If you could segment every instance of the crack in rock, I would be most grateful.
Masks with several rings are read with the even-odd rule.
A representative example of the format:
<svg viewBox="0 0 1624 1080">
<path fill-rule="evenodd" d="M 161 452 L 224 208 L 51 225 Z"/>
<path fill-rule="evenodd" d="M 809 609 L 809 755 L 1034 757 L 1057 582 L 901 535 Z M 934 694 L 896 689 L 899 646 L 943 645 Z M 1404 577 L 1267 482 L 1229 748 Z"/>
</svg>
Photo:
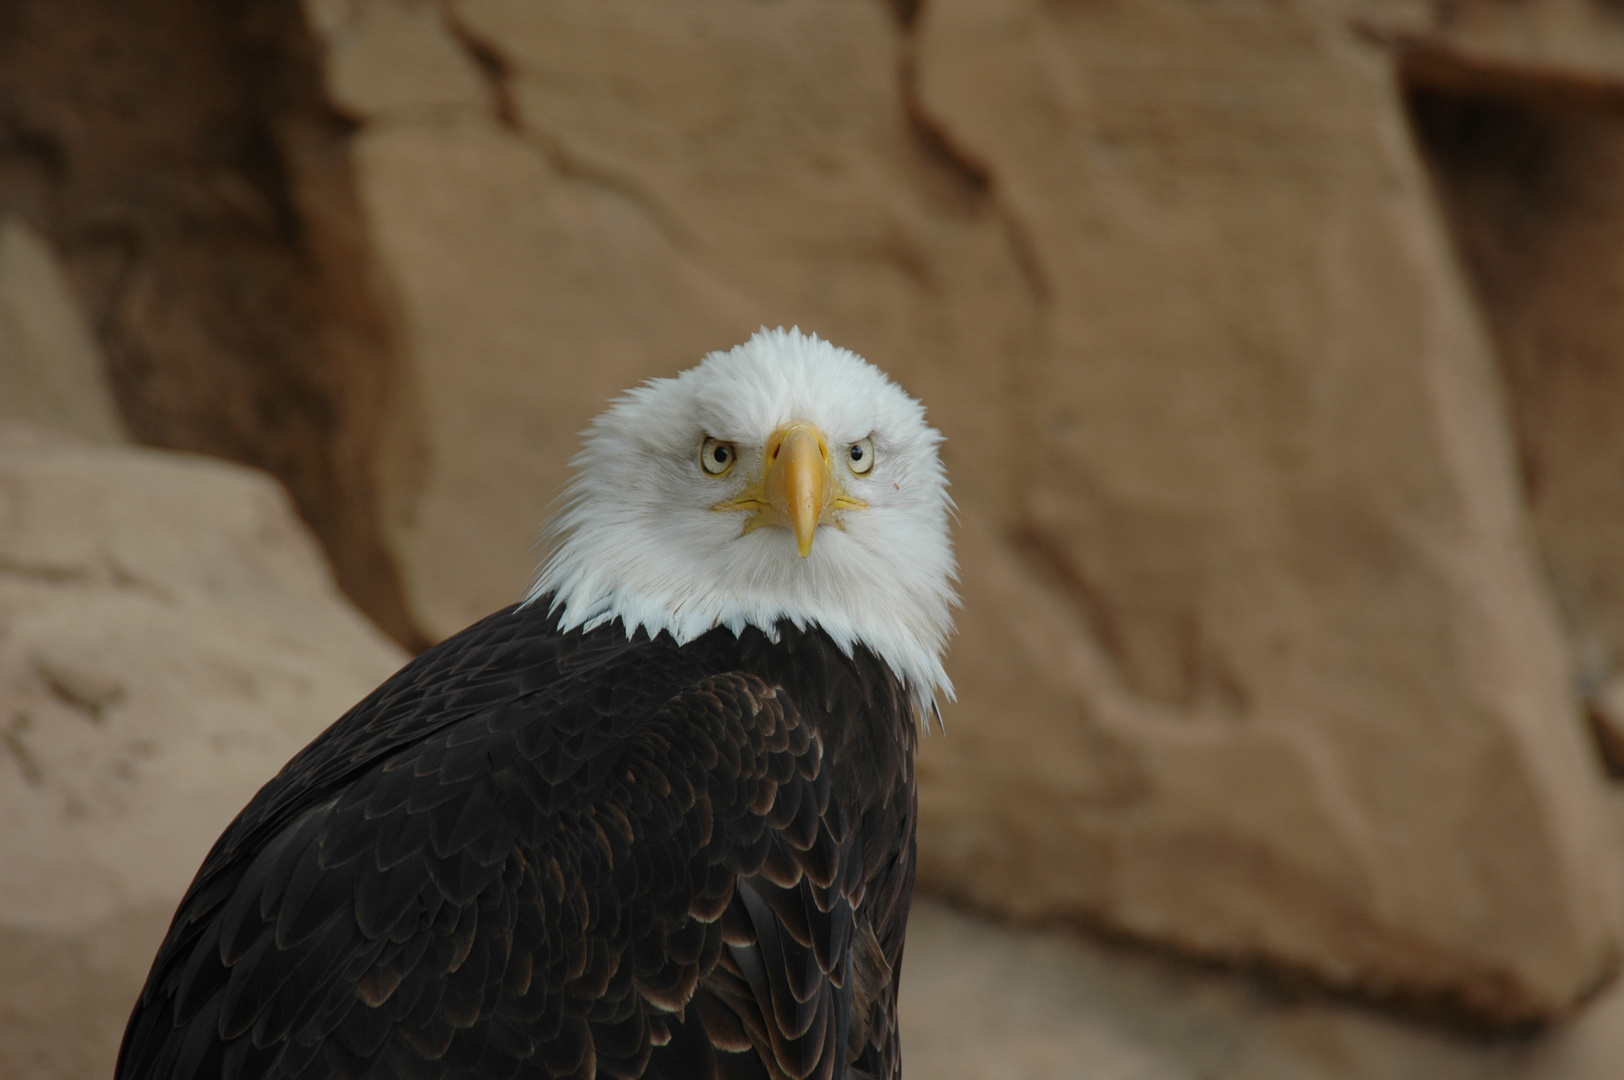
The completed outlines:
<svg viewBox="0 0 1624 1080">
<path fill-rule="evenodd" d="M 1040 312 L 1038 331 L 1040 340 L 1044 337 L 1048 319 L 1041 314 L 1049 305 L 1054 292 L 1029 228 L 1000 196 L 993 167 L 969 149 L 954 134 L 949 123 L 929 111 L 919 90 L 918 28 L 927 0 L 884 0 L 893 11 L 900 33 L 899 90 L 905 114 L 912 135 L 925 158 L 947 172 L 971 203 L 988 205 L 1004 232 L 1016 264 Z"/>
<path fill-rule="evenodd" d="M 33 662 L 33 671 L 54 697 L 95 724 L 103 723 L 107 709 L 122 702 L 126 695 L 125 687 L 120 683 L 92 673 L 37 658 Z"/>
<path fill-rule="evenodd" d="M 33 727 L 32 717 L 27 712 L 17 712 L 0 734 L 0 741 L 17 764 L 26 782 L 33 787 L 43 786 L 45 781 L 44 772 L 37 758 L 25 740 L 25 736 Z"/>
</svg>

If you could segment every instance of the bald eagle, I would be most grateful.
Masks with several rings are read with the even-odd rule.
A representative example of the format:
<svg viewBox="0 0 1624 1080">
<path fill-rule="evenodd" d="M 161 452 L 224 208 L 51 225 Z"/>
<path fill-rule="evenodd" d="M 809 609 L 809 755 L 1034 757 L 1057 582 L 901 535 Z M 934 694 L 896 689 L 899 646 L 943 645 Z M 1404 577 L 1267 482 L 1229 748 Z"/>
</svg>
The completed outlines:
<svg viewBox="0 0 1624 1080">
<path fill-rule="evenodd" d="M 548 551 L 529 594 L 412 660 L 292 759 L 226 828 L 182 900 L 127 1027 L 116 1071 L 121 1080 L 293 1078 L 897 1078 L 900 1074 L 896 1000 L 915 859 L 914 749 L 920 727 L 951 688 L 940 664 L 955 601 L 947 481 L 922 406 L 859 356 L 797 331 L 762 331 L 745 344 L 626 393 L 590 426 L 560 507 L 546 530 Z"/>
</svg>

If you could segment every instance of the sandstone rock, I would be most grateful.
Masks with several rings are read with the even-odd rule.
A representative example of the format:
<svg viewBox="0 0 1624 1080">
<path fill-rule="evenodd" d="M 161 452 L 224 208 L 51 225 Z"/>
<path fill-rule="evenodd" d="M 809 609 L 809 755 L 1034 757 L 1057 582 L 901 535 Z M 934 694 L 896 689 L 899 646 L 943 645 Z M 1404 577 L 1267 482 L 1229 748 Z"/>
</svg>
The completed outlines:
<svg viewBox="0 0 1624 1080">
<path fill-rule="evenodd" d="M 1399 69 L 1413 43 L 1440 32 L 1427 4 L 1351 3 L 1312 7 L 1045 4 L 1030 0 L 835 3 L 447 0 L 443 20 L 405 0 L 308 0 L 325 35 L 330 86 L 359 121 L 357 180 L 374 240 L 401 297 L 422 467 L 387 483 L 385 529 L 415 620 L 439 637 L 515 596 L 532 566 L 529 544 L 583 426 L 612 392 L 739 341 L 759 324 L 798 324 L 864 352 L 926 400 L 943 431 L 962 514 L 966 606 L 951 664 L 962 698 L 921 754 L 923 883 L 1020 917 L 1078 919 L 1204 954 L 1269 962 L 1382 996 L 1439 998 L 1503 1021 L 1556 1015 L 1608 973 L 1619 949 L 1621 905 L 1561 633 L 1529 540 L 1493 356 L 1408 127 Z M 431 54 L 438 74 L 408 95 L 384 73 Z M 1525 40 L 1515 28 L 1445 42 L 1485 51 Z M 1565 38 L 1540 30 L 1541 63 L 1561 64 Z M 1606 60 L 1591 40 L 1586 72 Z"/>
<path fill-rule="evenodd" d="M 1036 916 L 1076 915 L 1195 951 L 1241 956 L 1258 953 L 1379 994 L 1435 994 L 1498 1017 L 1552 1015 L 1608 973 L 1619 948 L 1615 863 L 1601 826 L 1600 787 L 1569 687 L 1560 632 L 1528 541 L 1491 356 L 1408 136 L 1391 55 L 1353 35 L 1339 13 L 1151 4 L 1103 8 L 944 0 L 925 8 L 919 52 L 923 107 L 998 179 L 1052 289 L 1050 351 L 1026 378 L 1031 455 L 1019 517 L 1004 535 L 967 521 L 965 563 L 999 571 L 966 578 L 968 612 L 955 660 L 974 663 L 952 733 L 922 755 L 925 879 L 985 906 Z"/>
<path fill-rule="evenodd" d="M 1624 677 L 1615 677 L 1606 681 L 1588 696 L 1587 705 L 1592 732 L 1609 773 L 1615 777 L 1624 776 Z"/>
<path fill-rule="evenodd" d="M 122 419 L 136 442 L 218 456 L 270 472 L 282 481 L 328 550 L 341 584 L 365 611 L 401 642 L 421 641 L 406 617 L 387 552 L 381 547 L 372 469 L 378 459 L 409 469 L 411 445 L 394 443 L 384 421 L 409 412 L 409 386 L 392 372 L 394 320 L 387 292 L 371 262 L 353 186 L 348 124 L 330 102 L 299 0 L 160 0 L 156 2 L 15 0 L 7 5 L 0 50 L 0 218 L 15 217 L 48 241 L 102 351 Z"/>
<path fill-rule="evenodd" d="M 314 29 L 321 34 L 328 51 L 328 90 L 334 105 L 364 118 L 404 110 L 431 110 L 462 106 L 484 109 L 488 105 L 486 85 L 462 48 L 446 31 L 443 14 L 438 4 L 425 2 L 381 4 L 360 0 L 309 0 L 306 6 Z"/>
<path fill-rule="evenodd" d="M 150 450 L 102 449 L 13 424 L 0 432 L 0 797 L 0 1076 L 37 1078 L 108 1075 L 126 1017 L 174 906 L 214 839 L 250 796 L 300 747 L 399 665 L 404 656 L 343 600 L 317 547 L 279 486 L 262 474 L 211 460 Z"/>
<path fill-rule="evenodd" d="M 1613 1080 L 1624 1057 L 1624 987 L 1611 990 L 1571 1024 L 1521 1039 L 1498 1039 L 1426 1029 L 1353 1004 L 1294 992 L 1272 981 L 1197 969 L 1145 951 L 1104 944 L 1061 931 L 1019 930 L 993 925 L 927 900 L 916 904 L 909 926 L 907 964 L 899 1001 L 905 1076 L 951 1080 Z"/>
<path fill-rule="evenodd" d="M 1616 257 L 1624 231 L 1624 113 L 1589 86 L 1542 71 L 1511 76 L 1496 67 L 1485 74 L 1451 54 L 1435 54 L 1411 79 L 1410 105 L 1440 198 L 1494 336 L 1520 459 L 1520 474 L 1553 595 L 1565 619 L 1580 687 L 1591 690 L 1624 672 L 1624 446 L 1624 425 L 1617 423 L 1617 403 L 1624 398 L 1624 305 L 1624 265 Z M 1616 67 L 1624 86 L 1624 47 L 1619 47 Z"/>
<path fill-rule="evenodd" d="M 1425 63 L 1463 63 L 1456 73 L 1501 82 L 1504 89 L 1517 80 L 1548 80 L 1600 90 L 1617 83 L 1624 68 L 1624 27 L 1604 5 L 1588 0 L 1539 0 L 1511 6 L 1491 0 L 1466 0 L 1445 6 L 1413 0 L 1347 0 L 1335 14 L 1348 20 L 1359 32 L 1404 51 L 1419 50 Z"/>
<path fill-rule="evenodd" d="M 0 417 L 33 421 L 95 441 L 116 442 L 125 437 L 105 376 L 101 353 L 47 243 L 17 217 L 0 219 Z"/>
<path fill-rule="evenodd" d="M 136 436 L 266 463 L 291 485 L 366 608 L 403 639 L 446 633 L 513 597 L 530 569 L 530 540 L 582 426 L 610 393 L 738 341 L 759 323 L 798 323 L 865 352 L 925 399 L 943 430 L 964 520 L 965 630 L 952 661 L 963 699 L 922 755 L 924 883 L 1009 915 L 1080 920 L 1207 954 L 1277 965 L 1380 995 L 1440 997 L 1499 1020 L 1554 1015 L 1608 969 L 1620 938 L 1613 868 L 1568 670 L 1601 687 L 1624 663 L 1624 527 L 1616 398 L 1624 21 L 1590 0 L 1337 0 L 1315 5 L 1066 4 L 1033 0 L 791 0 L 749 6 L 723 0 L 302 0 L 308 29 L 290 0 L 75 6 L 24 0 L 0 41 L 0 211 L 51 237 L 105 347 Z M 123 758 L 96 755 L 42 710 L 108 729 L 136 699 L 121 675 L 41 646 L 3 661 L 29 717 L 3 741 L 6 766 L 50 791 L 41 746 L 114 778 L 56 792 L 64 812 L 105 813 Z M 166 907 L 83 829 L 94 903 L 62 924 L 4 931 L 7 970 L 54 970 L 60 1000 L 101 1000 L 70 973 L 133 972 L 146 959 L 85 928 L 160 925 Z M 34 587 L 110 604 L 59 622 L 19 605 L 40 642 L 67 641 L 158 602 L 87 547 L 90 572 L 21 562 Z M 0 300 L 0 340 L 56 341 L 69 367 L 33 367 L 36 389 L 95 366 L 55 284 L 42 302 Z M 206 672 L 242 669 L 232 618 L 205 604 L 181 623 L 220 626 L 211 660 L 158 680 L 178 717 Z M 40 288 L 42 247 L 8 230 L 0 294 Z M 60 867 L 20 854 L 0 893 L 42 907 Z M 6 1004 L 8 1032 L 50 1022 L 44 996 Z M 31 1034 L 0 1042 L 16 1056 L 81 1051 Z M 67 407 L 110 416 L 78 375 Z M 1571 643 L 1565 654 L 1521 497 Z M 312 28 L 325 49 L 326 97 L 310 63 Z M 0 344 L 0 411 L 18 399 Z M 64 551 L 103 534 L 90 510 Z"/>
<path fill-rule="evenodd" d="M 471 111 L 461 78 L 437 77 L 408 106 L 368 89 L 351 74 L 369 63 L 383 71 L 424 50 L 422 7 L 374 2 L 312 5 L 318 26 L 330 26 L 328 65 L 341 104 L 363 119 L 356 160 L 373 233 L 403 298 L 423 469 L 387 487 L 387 525 L 414 617 L 439 637 L 513 598 L 532 570 L 531 541 L 583 427 L 610 396 L 648 376 L 674 373 L 711 349 L 733 345 L 763 323 L 798 323 L 881 357 L 919 392 L 967 381 L 982 392 L 959 413 L 961 431 L 999 431 L 1006 376 L 982 360 L 1011 354 L 1027 333 L 1028 294 L 1014 253 L 976 178 L 910 121 L 901 73 L 901 45 L 882 7 L 827 2 L 748 8 L 718 2 L 677 9 L 618 3 L 450 5 L 443 42 L 465 42 L 466 71 L 489 74 L 489 107 Z M 793 131 L 779 130 L 783 115 L 804 116 Z"/>
</svg>

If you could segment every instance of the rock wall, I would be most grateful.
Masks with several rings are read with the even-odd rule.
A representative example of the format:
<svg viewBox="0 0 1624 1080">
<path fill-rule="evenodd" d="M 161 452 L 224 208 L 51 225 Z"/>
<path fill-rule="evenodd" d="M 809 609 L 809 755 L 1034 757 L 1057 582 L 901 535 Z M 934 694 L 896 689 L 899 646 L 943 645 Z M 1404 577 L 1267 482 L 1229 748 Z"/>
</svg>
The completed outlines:
<svg viewBox="0 0 1624 1080">
<path fill-rule="evenodd" d="M 1618 403 L 1624 400 L 1624 262 L 1617 257 L 1624 243 L 1624 92 L 1544 75 L 1520 86 L 1467 69 L 1419 66 L 1408 99 L 1445 210 L 1494 337 L 1518 446 L 1521 478 L 1552 592 L 1569 628 L 1580 687 L 1594 702 L 1601 686 L 1624 667 L 1624 487 L 1624 426 L 1618 422 Z"/>
<path fill-rule="evenodd" d="M 34 422 L 98 442 L 118 442 L 124 437 L 116 406 L 106 380 L 104 358 L 49 245 L 23 221 L 11 217 L 0 219 L 0 416 Z"/>
<path fill-rule="evenodd" d="M 613 394 L 651 375 L 673 372 L 767 324 L 801 324 L 875 357 L 933 404 L 938 421 L 975 451 L 950 450 L 957 477 L 993 476 L 1017 373 L 1034 335 L 1032 294 L 1015 245 L 980 177 L 916 117 L 905 78 L 907 46 L 887 8 L 874 3 L 702 4 L 680 8 L 624 2 L 415 4 L 339 2 L 309 4 L 327 52 L 334 103 L 355 118 L 358 183 L 378 248 L 400 291 L 424 466 L 412 483 L 386 487 L 388 534 L 414 618 L 439 637 L 513 599 L 532 571 L 531 541 L 585 424 Z"/>
<path fill-rule="evenodd" d="M 1561 634 L 1528 539 L 1492 352 L 1407 127 L 1398 56 L 1334 12 L 1167 4 L 1070 6 L 943 0 L 927 8 L 921 31 L 922 101 L 1002 185 L 1052 283 L 1050 348 L 1031 380 L 1025 424 L 1033 444 L 1019 517 L 1002 537 L 967 524 L 966 564 L 1003 565 L 999 578 L 966 576 L 968 615 L 955 659 L 975 658 L 955 733 L 923 756 L 927 880 L 976 902 L 1033 916 L 1080 914 L 1141 935 L 1227 956 L 1263 953 L 1380 994 L 1435 996 L 1490 1015 L 1546 1015 L 1602 977 L 1616 954 L 1618 906 L 1593 767 L 1572 696 Z"/>
<path fill-rule="evenodd" d="M 1624 649 L 1611 599 L 1624 579 L 1607 400 L 1623 332 L 1609 303 L 1624 26 L 1599 2 L 1348 0 L 1311 4 L 971 0 L 558 0 L 301 0 L 256 0 L 229 18 L 189 0 L 157 6 L 173 37 L 202 54 L 154 112 L 189 118 L 102 159 L 90 152 L 111 108 L 62 109 L 60 84 L 88 52 L 40 0 L 16 0 L 0 85 L 29 120 L 0 145 L 0 200 L 55 243 L 107 350 L 124 419 L 136 437 L 265 461 L 286 478 L 366 610 L 404 641 L 441 637 L 517 595 L 531 571 L 531 541 L 584 425 L 614 392 L 741 340 L 759 325 L 798 324 L 866 354 L 926 401 L 941 430 L 960 508 L 965 606 L 950 665 L 962 696 L 920 755 L 923 886 L 1008 916 L 1081 922 L 1204 956 L 1284 968 L 1336 986 L 1511 1023 L 1559 1016 L 1613 970 L 1622 937 L 1617 854 L 1577 695 L 1614 677 Z M 92 211 L 151 174 L 179 179 L 118 219 L 144 239 L 112 262 Z M 144 93 L 146 35 L 106 5 L 88 38 L 125 41 L 112 81 Z M 234 237 L 205 256 L 173 236 Z M 275 347 L 230 337 L 269 321 Z M 261 133 L 243 144 L 198 137 L 215 129 Z M 224 429 L 201 423 L 221 399 Z"/>
<path fill-rule="evenodd" d="M 924 884 L 1007 915 L 1081 920 L 1206 955 L 1283 964 L 1332 983 L 1511 1020 L 1557 1014 L 1611 970 L 1621 915 L 1596 765 L 1578 717 L 1562 635 L 1527 528 L 1494 349 L 1451 243 L 1404 92 L 1418 54 L 1477 66 L 1583 62 L 1591 80 L 1613 54 L 1571 25 L 1574 5 L 1548 5 L 1534 30 L 1467 17 L 1445 26 L 1420 5 L 1037 4 L 1011 0 L 654 4 L 311 0 L 335 104 L 356 121 L 357 181 L 370 227 L 401 294 L 425 468 L 412 484 L 387 488 L 388 533 L 413 615 L 436 636 L 511 598 L 529 571 L 528 541 L 582 426 L 613 391 L 739 340 L 759 323 L 798 323 L 866 353 L 926 400 L 943 431 L 961 514 L 966 607 L 951 662 L 962 698 L 921 756 Z"/>
<path fill-rule="evenodd" d="M 403 608 L 392 562 L 379 537 L 374 461 L 410 468 L 410 446 L 381 451 L 399 380 L 390 379 L 395 314 L 356 210 L 346 123 L 327 105 L 316 46 L 295 0 L 148 0 L 136 5 L 114 0 L 8 0 L 0 6 L 0 219 L 14 218 L 49 243 L 99 340 L 125 429 L 143 443 L 216 455 L 270 471 L 282 479 L 332 555 L 340 580 L 371 616 L 401 641 L 423 643 Z"/>
<path fill-rule="evenodd" d="M 223 827 L 294 752 L 402 663 L 405 655 L 353 609 L 337 589 L 321 552 L 280 487 L 265 475 L 215 460 L 158 451 L 95 446 L 15 423 L 0 426 L 0 866 L 0 1076 L 36 1077 L 109 1076 L 124 1023 L 180 895 Z"/>
</svg>

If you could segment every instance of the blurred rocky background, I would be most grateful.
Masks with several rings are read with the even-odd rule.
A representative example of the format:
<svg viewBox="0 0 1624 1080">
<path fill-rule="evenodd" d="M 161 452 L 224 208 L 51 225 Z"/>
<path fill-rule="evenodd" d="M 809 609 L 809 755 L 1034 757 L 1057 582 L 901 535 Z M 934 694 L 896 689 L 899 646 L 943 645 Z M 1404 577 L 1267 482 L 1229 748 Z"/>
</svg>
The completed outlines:
<svg viewBox="0 0 1624 1080">
<path fill-rule="evenodd" d="M 903 992 L 908 1074 L 942 1078 L 1606 1078 L 1624 1076 L 1624 991 L 1611 990 L 1624 939 L 1624 632 L 1624 7 L 1609 0 L 24 0 L 0 1 L 0 1078 L 106 1076 L 128 1008 L 175 901 L 216 833 L 281 762 L 408 655 L 517 596 L 531 571 L 533 538 L 583 426 L 612 393 L 772 326 L 797 324 L 867 355 L 929 404 L 955 481 L 965 604 L 949 664 L 960 695 L 920 754 L 922 882 Z"/>
</svg>

